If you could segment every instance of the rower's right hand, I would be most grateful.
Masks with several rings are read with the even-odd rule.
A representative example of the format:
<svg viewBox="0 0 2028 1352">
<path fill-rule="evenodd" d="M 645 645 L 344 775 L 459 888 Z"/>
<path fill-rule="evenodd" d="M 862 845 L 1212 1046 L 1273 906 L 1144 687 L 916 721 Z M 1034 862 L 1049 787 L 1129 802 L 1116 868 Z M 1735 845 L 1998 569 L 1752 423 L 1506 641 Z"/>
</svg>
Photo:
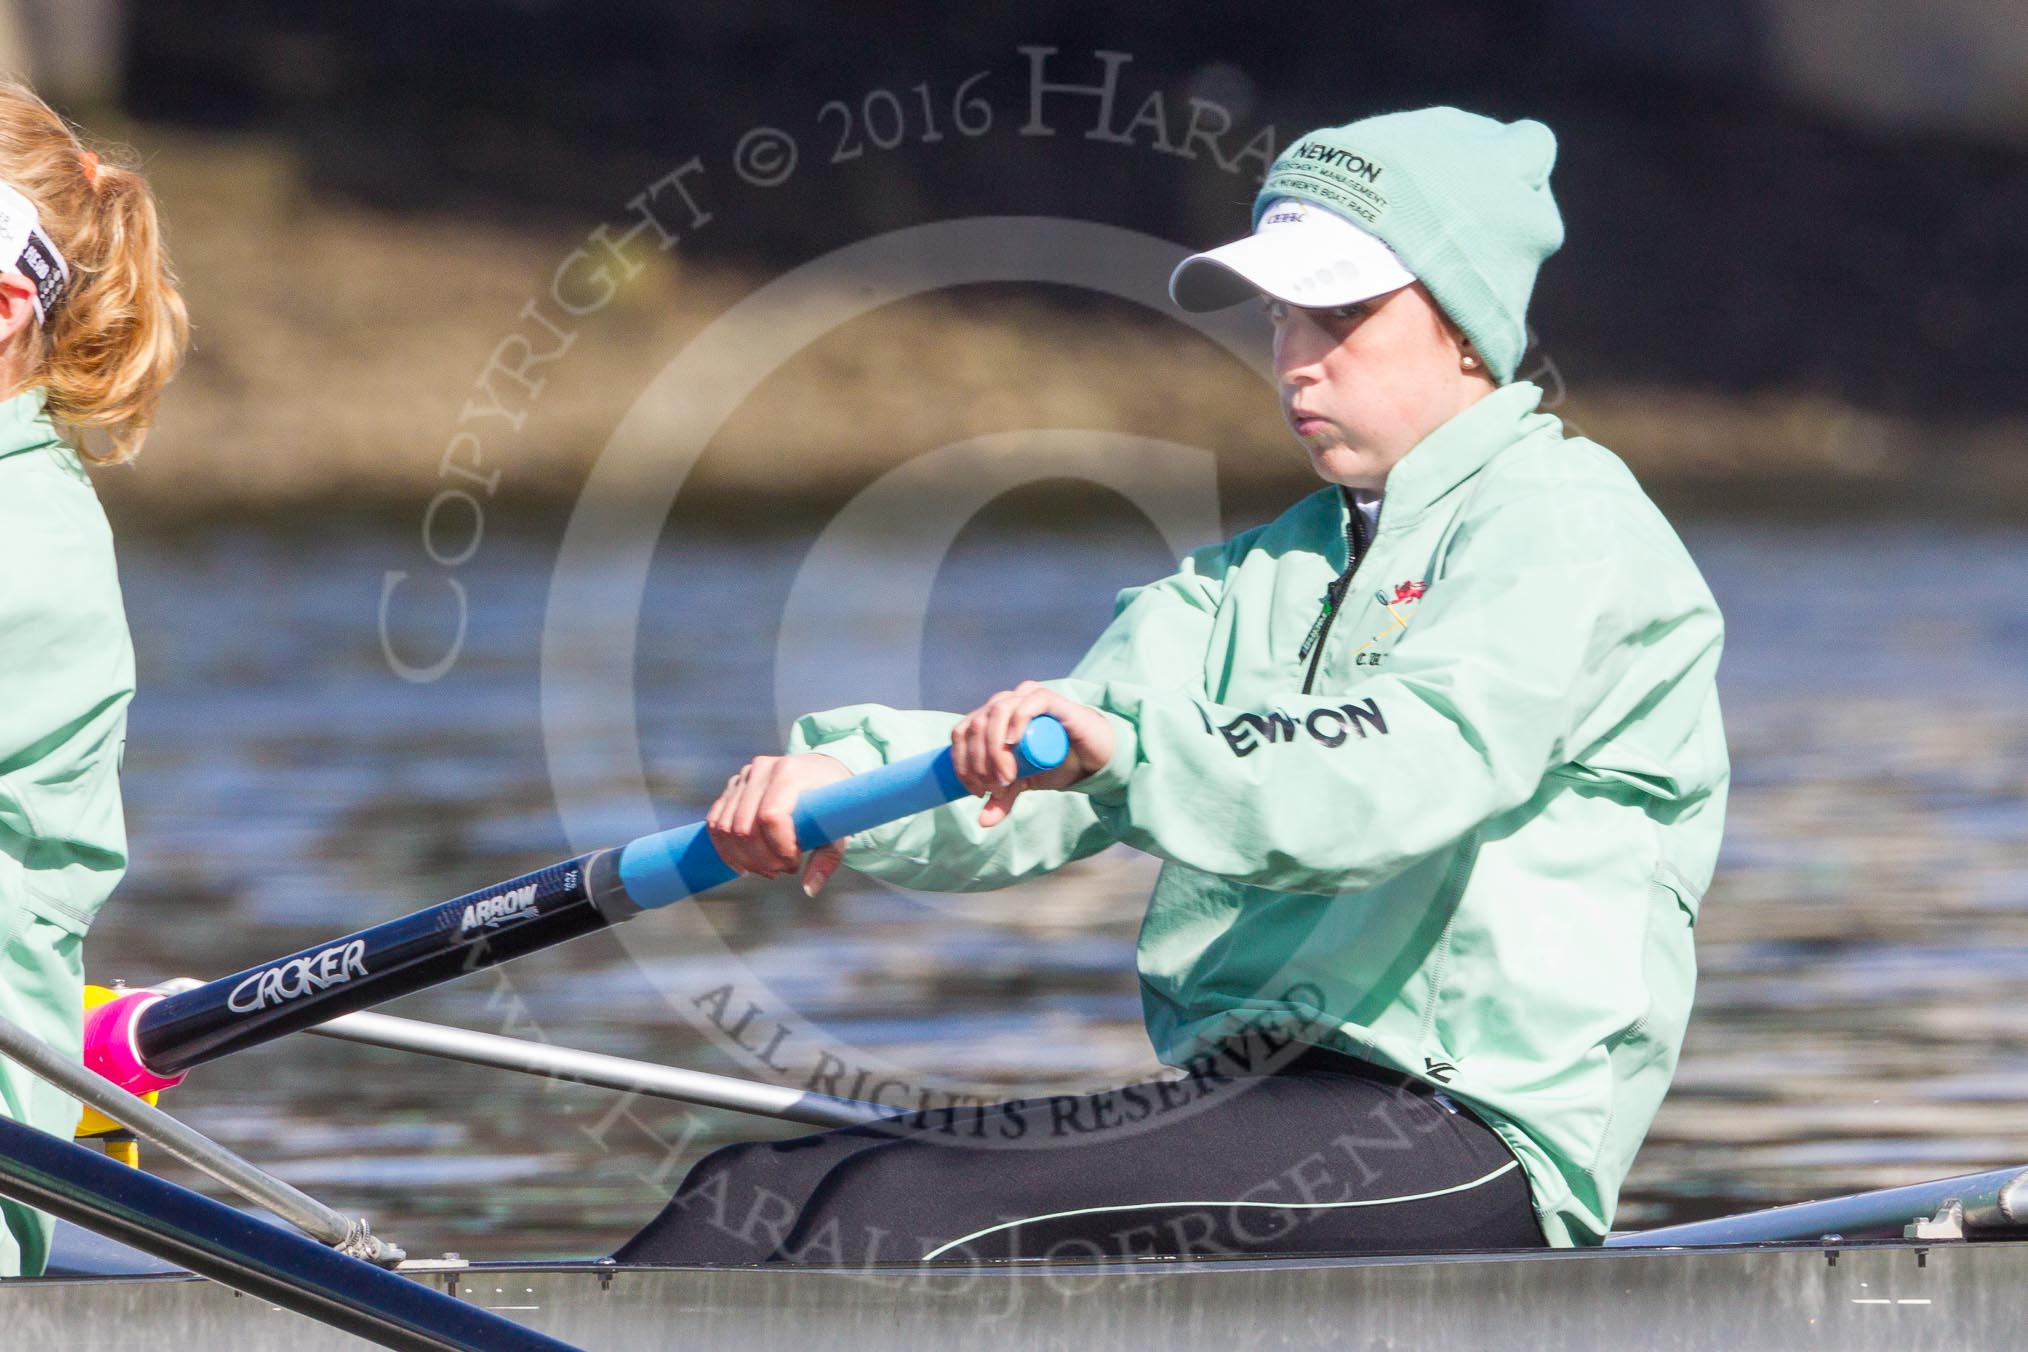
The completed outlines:
<svg viewBox="0 0 2028 1352">
<path fill-rule="evenodd" d="M 816 752 L 797 755 L 757 757 L 732 776 L 705 818 L 709 837 L 725 863 L 736 870 L 773 879 L 795 870 L 801 855 L 795 837 L 793 810 L 802 792 L 849 777 L 849 770 L 835 758 Z M 804 892 L 812 897 L 842 862 L 843 839 L 812 852 L 803 883 Z"/>
</svg>

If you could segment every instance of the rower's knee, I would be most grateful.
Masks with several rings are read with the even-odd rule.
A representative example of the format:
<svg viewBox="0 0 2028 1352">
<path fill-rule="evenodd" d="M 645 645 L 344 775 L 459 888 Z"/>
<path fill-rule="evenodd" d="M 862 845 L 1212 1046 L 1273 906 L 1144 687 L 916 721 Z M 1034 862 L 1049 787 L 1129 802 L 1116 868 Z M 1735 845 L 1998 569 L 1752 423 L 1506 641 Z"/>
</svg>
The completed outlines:
<svg viewBox="0 0 2028 1352">
<path fill-rule="evenodd" d="M 794 1226 L 800 1202 L 778 1183 L 778 1165 L 769 1152 L 769 1143 L 736 1143 L 713 1151 L 695 1163 L 660 1215 L 614 1255 L 620 1262 L 765 1262 Z"/>
</svg>

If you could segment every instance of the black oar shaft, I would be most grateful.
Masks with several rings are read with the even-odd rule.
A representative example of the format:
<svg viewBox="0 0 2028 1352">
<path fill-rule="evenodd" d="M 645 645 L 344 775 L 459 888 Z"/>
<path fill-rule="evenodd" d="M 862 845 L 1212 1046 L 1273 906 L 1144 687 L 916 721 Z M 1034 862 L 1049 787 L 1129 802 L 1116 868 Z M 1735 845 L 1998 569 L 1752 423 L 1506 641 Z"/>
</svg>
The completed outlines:
<svg viewBox="0 0 2028 1352">
<path fill-rule="evenodd" d="M 135 1019 L 134 1042 L 148 1068 L 169 1076 L 240 1049 L 601 929 L 636 910 L 619 887 L 614 850 L 581 856 L 150 1003 Z"/>
</svg>

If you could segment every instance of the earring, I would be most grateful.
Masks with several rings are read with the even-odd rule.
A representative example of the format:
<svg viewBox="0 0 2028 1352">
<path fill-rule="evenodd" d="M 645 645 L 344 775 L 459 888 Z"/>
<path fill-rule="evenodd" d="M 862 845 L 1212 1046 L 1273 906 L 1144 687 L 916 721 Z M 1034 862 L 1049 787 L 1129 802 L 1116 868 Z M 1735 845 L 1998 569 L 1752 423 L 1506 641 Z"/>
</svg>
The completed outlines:
<svg viewBox="0 0 2028 1352">
<path fill-rule="evenodd" d="M 1461 364 L 1464 369 L 1469 370 L 1476 368 L 1478 364 L 1478 358 L 1468 354 L 1462 357 Z"/>
</svg>

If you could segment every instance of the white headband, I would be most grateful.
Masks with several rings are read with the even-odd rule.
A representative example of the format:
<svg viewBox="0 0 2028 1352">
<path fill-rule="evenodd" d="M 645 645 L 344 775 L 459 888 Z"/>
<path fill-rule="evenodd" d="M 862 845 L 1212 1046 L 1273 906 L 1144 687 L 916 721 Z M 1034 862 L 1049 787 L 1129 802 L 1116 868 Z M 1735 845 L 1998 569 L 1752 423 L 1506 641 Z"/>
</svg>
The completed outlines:
<svg viewBox="0 0 2028 1352">
<path fill-rule="evenodd" d="M 26 196 L 10 185 L 0 181 L 0 270 L 18 271 L 35 285 L 34 305 L 38 320 L 46 324 L 50 313 L 61 299 L 69 279 L 68 266 L 53 242 L 41 228 L 35 206 Z"/>
</svg>

